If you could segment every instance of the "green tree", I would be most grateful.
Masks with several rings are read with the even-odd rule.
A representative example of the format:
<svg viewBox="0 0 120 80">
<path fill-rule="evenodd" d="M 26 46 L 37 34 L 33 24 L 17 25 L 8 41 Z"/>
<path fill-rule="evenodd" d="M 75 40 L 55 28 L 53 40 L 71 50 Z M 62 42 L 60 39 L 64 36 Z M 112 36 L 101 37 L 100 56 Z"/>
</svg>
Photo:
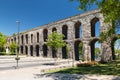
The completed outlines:
<svg viewBox="0 0 120 80">
<path fill-rule="evenodd" d="M 64 35 L 60 34 L 58 34 L 58 33 L 54 31 L 55 32 L 51 32 L 53 33 L 49 35 L 48 38 L 48 39 L 46 43 L 53 51 L 55 56 L 54 55 L 55 59 L 57 57 L 56 53 L 57 53 L 58 48 L 62 48 L 62 47 L 66 46 L 66 44 L 63 39 Z"/>
<path fill-rule="evenodd" d="M 115 30 L 117 29 L 117 31 L 120 27 L 120 15 L 119 17 L 120 13 L 120 0 L 69 0 L 72 1 L 76 1 L 80 3 L 80 5 L 78 7 L 79 10 L 83 10 L 86 11 L 90 9 L 90 7 L 94 6 L 92 5 L 97 5 L 99 9 L 100 9 L 102 14 L 103 14 L 104 20 L 104 21 L 108 26 L 109 24 L 109 29 L 106 31 L 101 33 L 100 36 L 100 42 L 103 42 L 107 44 L 108 45 L 109 45 L 113 42 L 111 42 L 113 38 L 117 36 L 118 38 L 119 36 L 115 34 Z M 107 62 L 112 60 L 111 58 L 112 50 L 111 53 L 103 53 L 101 57 L 101 61 L 103 62 Z M 107 51 L 108 48 L 107 48 L 103 50 L 105 51 L 103 52 Z"/>
<path fill-rule="evenodd" d="M 99 48 L 95 48 L 95 54 L 100 54 L 100 49 Z"/>
<path fill-rule="evenodd" d="M 6 36 L 2 33 L 0 31 L 0 52 L 3 52 L 4 50 L 4 45 L 5 45 L 7 41 L 6 40 Z"/>
<path fill-rule="evenodd" d="M 83 45 L 81 41 L 79 44 L 79 55 L 80 59 L 84 61 L 83 53 L 82 49 Z"/>
<path fill-rule="evenodd" d="M 13 41 L 10 45 L 10 50 L 12 53 L 16 53 L 15 52 L 18 47 L 18 45 L 14 42 Z"/>
</svg>

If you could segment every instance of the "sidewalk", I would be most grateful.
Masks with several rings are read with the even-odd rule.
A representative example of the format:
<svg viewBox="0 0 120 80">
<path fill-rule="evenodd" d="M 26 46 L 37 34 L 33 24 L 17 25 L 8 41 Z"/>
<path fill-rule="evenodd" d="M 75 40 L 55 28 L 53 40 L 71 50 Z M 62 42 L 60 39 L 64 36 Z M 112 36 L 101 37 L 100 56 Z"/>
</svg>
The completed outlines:
<svg viewBox="0 0 120 80">
<path fill-rule="evenodd" d="M 21 63 L 19 64 L 23 64 L 23 61 L 26 66 L 26 64 L 30 63 L 28 64 L 34 65 L 30 67 L 28 66 L 30 65 L 27 65 L 28 67 L 22 67 L 25 65 L 21 65 L 20 66 L 18 69 L 13 68 L 8 70 L 0 70 L 0 80 L 120 80 L 120 75 L 119 77 L 117 76 L 99 75 L 89 75 L 73 74 L 67 74 L 57 73 L 53 74 L 49 73 L 44 73 L 44 71 L 52 69 L 56 69 L 64 67 L 70 67 L 72 66 L 72 62 L 71 61 L 68 65 L 68 60 L 60 60 L 59 58 L 58 62 L 59 60 L 59 65 L 51 65 L 50 61 L 51 62 L 53 63 L 54 61 L 54 59 L 48 58 L 32 57 L 21 57 Z M 14 60 L 14 56 L 9 58 L 4 58 L 4 61 L 2 58 L 0 61 L 0 68 L 3 64 L 5 61 L 5 64 L 4 66 L 5 68 L 6 64 L 7 66 L 11 66 L 12 65 L 8 65 L 7 64 L 9 63 L 7 61 L 13 62 Z M 2 61 L 3 63 L 1 63 Z"/>
<path fill-rule="evenodd" d="M 120 77 L 114 76 L 100 75 L 88 75 L 74 74 L 69 74 L 55 73 L 56 74 L 45 73 L 41 72 L 41 67 L 32 67 L 30 68 L 23 68 L 10 70 L 0 71 L 0 80 L 120 80 Z M 42 69 L 45 68 L 47 67 L 42 67 Z"/>
</svg>

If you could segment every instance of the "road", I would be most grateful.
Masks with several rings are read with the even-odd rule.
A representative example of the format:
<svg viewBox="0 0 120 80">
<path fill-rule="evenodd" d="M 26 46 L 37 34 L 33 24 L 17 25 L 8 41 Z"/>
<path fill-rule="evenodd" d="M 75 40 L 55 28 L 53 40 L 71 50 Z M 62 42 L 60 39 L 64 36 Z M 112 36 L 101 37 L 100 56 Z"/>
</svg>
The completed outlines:
<svg viewBox="0 0 120 80">
<path fill-rule="evenodd" d="M 35 57 L 32 57 L 20 56 L 19 64 L 19 68 L 34 67 L 35 66 L 44 67 L 48 67 L 52 66 L 52 63 L 53 65 L 55 61 L 53 60 L 55 59 L 49 58 Z M 16 67 L 16 63 L 15 56 L 0 56 L 0 70 L 4 70 L 15 69 Z M 57 63 L 61 64 L 62 62 L 62 64 L 67 62 L 67 60 L 59 60 L 61 59 L 57 60 Z"/>
<path fill-rule="evenodd" d="M 49 58 L 35 57 L 31 57 L 21 56 L 21 58 L 19 62 L 19 68 L 15 68 L 16 66 L 15 56 L 0 56 L 0 80 L 120 80 L 120 77 L 118 76 L 114 76 L 110 75 L 112 76 L 104 75 L 90 75 L 92 74 L 88 75 L 74 74 L 73 74 L 53 73 L 55 74 L 44 73 L 43 70 L 51 69 L 55 69 L 67 66 L 68 68 L 68 66 L 72 66 L 71 60 L 69 64 L 68 65 L 68 60 L 62 60 L 58 59 L 56 63 L 60 65 L 51 65 L 54 63 L 54 59 Z"/>
</svg>

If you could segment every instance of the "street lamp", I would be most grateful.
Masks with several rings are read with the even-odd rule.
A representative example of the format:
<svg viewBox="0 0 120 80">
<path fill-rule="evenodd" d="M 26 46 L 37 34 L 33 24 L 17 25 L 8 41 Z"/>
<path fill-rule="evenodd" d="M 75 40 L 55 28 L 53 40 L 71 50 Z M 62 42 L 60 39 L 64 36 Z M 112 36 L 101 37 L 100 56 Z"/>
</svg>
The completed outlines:
<svg viewBox="0 0 120 80">
<path fill-rule="evenodd" d="M 21 22 L 17 21 L 16 22 L 18 26 L 18 47 L 20 47 L 20 33 L 19 35 L 20 27 L 20 23 Z M 15 57 L 16 61 L 16 64 L 17 62 L 16 68 L 18 68 L 18 61 L 20 60 L 19 56 L 20 52 L 20 50 L 19 50 L 16 55 L 16 59 Z"/>
</svg>

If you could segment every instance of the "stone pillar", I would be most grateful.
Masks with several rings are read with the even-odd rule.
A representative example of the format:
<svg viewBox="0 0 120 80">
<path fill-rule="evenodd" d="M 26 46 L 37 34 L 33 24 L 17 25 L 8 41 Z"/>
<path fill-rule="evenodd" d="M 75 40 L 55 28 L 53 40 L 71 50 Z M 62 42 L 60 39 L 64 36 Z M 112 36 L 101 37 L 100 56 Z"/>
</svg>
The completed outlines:
<svg viewBox="0 0 120 80">
<path fill-rule="evenodd" d="M 74 40 L 75 38 L 75 33 L 74 24 L 76 23 L 72 22 L 69 22 L 67 23 L 68 27 L 68 40 Z"/>
<path fill-rule="evenodd" d="M 75 60 L 75 56 L 74 49 L 74 42 L 72 42 L 74 41 L 70 42 L 67 44 L 70 48 L 70 50 L 68 54 L 68 57 Z"/>
<path fill-rule="evenodd" d="M 61 58 L 62 60 L 62 48 L 59 48 L 56 54 L 58 58 Z M 55 28 L 57 28 L 57 32 L 58 34 L 62 34 L 62 25 L 57 25 L 60 26 Z"/>
<path fill-rule="evenodd" d="M 89 44 L 89 41 L 83 41 L 83 50 L 84 60 L 87 61 L 91 61 L 91 48 Z"/>
<path fill-rule="evenodd" d="M 39 35 L 39 40 L 40 42 L 44 42 L 43 37 L 43 30 L 45 29 L 40 29 L 39 32 L 40 32 Z"/>
<path fill-rule="evenodd" d="M 85 38 L 90 38 L 91 36 L 91 25 L 88 19 L 87 21 L 85 17 L 83 20 L 82 18 L 82 25 L 81 23 L 82 27 L 82 36 L 83 40 Z"/>
<path fill-rule="evenodd" d="M 32 56 L 30 54 L 30 45 L 28 45 L 28 56 Z"/>
<path fill-rule="evenodd" d="M 51 59 L 52 57 L 52 49 L 48 46 L 47 45 L 48 49 L 48 55 Z M 49 28 L 48 31 L 48 37 L 52 32 L 52 28 Z"/>
<path fill-rule="evenodd" d="M 36 54 L 36 47 L 37 46 L 33 45 L 33 55 L 35 58 Z"/>
</svg>

